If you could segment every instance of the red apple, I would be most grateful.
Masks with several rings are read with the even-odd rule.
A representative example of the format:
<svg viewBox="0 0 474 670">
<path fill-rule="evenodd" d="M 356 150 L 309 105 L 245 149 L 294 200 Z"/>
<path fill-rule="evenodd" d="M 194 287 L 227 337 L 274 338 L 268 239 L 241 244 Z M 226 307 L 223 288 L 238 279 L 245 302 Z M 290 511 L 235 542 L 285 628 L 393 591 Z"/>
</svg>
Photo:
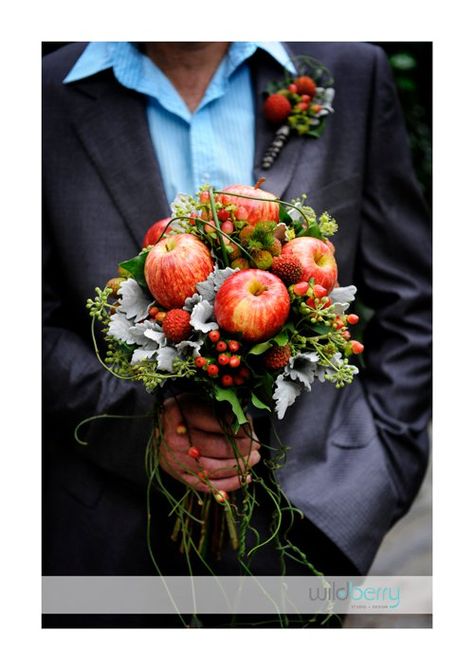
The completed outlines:
<svg viewBox="0 0 474 670">
<path fill-rule="evenodd" d="M 292 240 L 283 246 L 282 255 L 293 255 L 298 258 L 303 267 L 303 274 L 300 281 L 309 281 L 310 278 L 314 278 L 316 284 L 323 286 L 330 293 L 336 284 L 338 271 L 336 261 L 331 247 L 323 241 L 316 238 L 303 236 Z"/>
<path fill-rule="evenodd" d="M 270 221 L 279 222 L 279 203 L 275 201 L 277 196 L 263 190 L 249 186 L 239 185 L 233 185 L 222 189 L 226 194 L 216 194 L 215 199 L 225 205 L 233 204 L 237 206 L 236 216 L 240 220 L 245 220 L 252 225 L 262 221 Z M 247 199 L 245 196 L 251 196 Z"/>
<path fill-rule="evenodd" d="M 241 334 L 242 338 L 251 342 L 263 341 L 273 336 L 282 328 L 288 317 L 290 309 L 290 301 L 288 292 L 283 282 L 276 276 L 268 272 L 257 269 L 249 269 L 236 272 L 224 281 L 216 295 L 214 310 L 217 322 L 222 329 L 232 334 Z"/>
<path fill-rule="evenodd" d="M 175 308 L 182 307 L 187 297 L 192 296 L 196 290 L 196 284 L 204 280 L 213 269 L 213 264 L 209 250 L 198 238 L 191 234 L 183 233 L 161 239 L 149 252 L 145 262 L 144 272 L 146 282 L 151 293 L 161 306 L 168 308 Z"/>
<path fill-rule="evenodd" d="M 155 245 L 160 239 L 163 233 L 166 234 L 171 231 L 171 227 L 166 225 L 173 219 L 169 217 L 157 221 L 148 229 L 145 235 L 142 246 L 144 248 L 150 245 Z M 166 233 L 163 232 L 166 230 Z"/>
</svg>

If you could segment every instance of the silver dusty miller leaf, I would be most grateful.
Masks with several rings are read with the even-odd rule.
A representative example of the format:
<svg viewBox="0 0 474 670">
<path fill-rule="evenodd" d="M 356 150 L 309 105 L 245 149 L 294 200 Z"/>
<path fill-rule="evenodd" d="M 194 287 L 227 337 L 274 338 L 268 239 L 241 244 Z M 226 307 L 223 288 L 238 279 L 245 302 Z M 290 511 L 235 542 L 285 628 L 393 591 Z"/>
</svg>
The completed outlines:
<svg viewBox="0 0 474 670">
<path fill-rule="evenodd" d="M 124 313 L 128 319 L 132 319 L 136 322 L 145 319 L 148 315 L 148 309 L 153 304 L 136 281 L 132 278 L 129 278 L 121 283 L 117 293 L 121 296 L 120 305 L 117 310 Z"/>
<path fill-rule="evenodd" d="M 286 381 L 282 373 L 277 378 L 274 392 L 272 397 L 276 401 L 275 408 L 277 412 L 277 416 L 279 420 L 283 419 L 286 412 L 287 408 L 293 404 L 302 391 L 302 387 L 298 384 L 290 381 Z"/>
</svg>

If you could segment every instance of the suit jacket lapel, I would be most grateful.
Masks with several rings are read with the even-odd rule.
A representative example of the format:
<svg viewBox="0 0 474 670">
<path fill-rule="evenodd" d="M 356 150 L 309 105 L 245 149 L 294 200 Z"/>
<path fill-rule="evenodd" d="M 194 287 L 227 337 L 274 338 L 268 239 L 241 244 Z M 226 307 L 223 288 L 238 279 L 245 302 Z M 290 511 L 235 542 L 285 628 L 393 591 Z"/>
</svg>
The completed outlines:
<svg viewBox="0 0 474 670">
<path fill-rule="evenodd" d="M 98 171 L 132 235 L 139 247 L 148 227 L 159 218 L 167 216 L 169 209 L 158 162 L 156 158 L 147 125 L 145 99 L 131 90 L 129 96 L 124 96 L 110 71 L 106 71 L 95 77 L 75 84 L 77 96 L 74 125 L 84 147 Z"/>
<path fill-rule="evenodd" d="M 267 53 L 259 49 L 251 60 L 251 65 L 255 94 L 255 109 L 256 121 L 254 177 L 256 181 L 261 177 L 265 177 L 266 181 L 262 188 L 282 198 L 290 184 L 300 156 L 307 139 L 292 134 L 272 167 L 266 170 L 262 169 L 261 164 L 263 156 L 275 135 L 276 128 L 271 126 L 263 115 L 263 107 L 264 93 L 269 83 L 283 79 L 283 68 Z M 289 56 L 293 55 L 290 51 Z"/>
</svg>

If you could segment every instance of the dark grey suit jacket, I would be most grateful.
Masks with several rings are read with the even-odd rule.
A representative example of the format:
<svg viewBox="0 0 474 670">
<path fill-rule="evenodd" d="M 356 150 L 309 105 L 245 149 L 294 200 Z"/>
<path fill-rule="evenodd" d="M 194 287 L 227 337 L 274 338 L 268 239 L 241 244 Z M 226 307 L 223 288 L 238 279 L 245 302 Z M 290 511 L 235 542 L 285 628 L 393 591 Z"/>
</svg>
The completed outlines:
<svg viewBox="0 0 474 670">
<path fill-rule="evenodd" d="M 341 284 L 356 283 L 362 301 L 376 312 L 365 334 L 365 366 L 353 385 L 341 391 L 328 384 L 315 384 L 313 392 L 302 395 L 280 424 L 282 438 L 292 446 L 280 480 L 291 501 L 344 552 L 361 574 L 366 572 L 386 531 L 407 511 L 421 483 L 428 457 L 426 426 L 429 416 L 430 372 L 430 229 L 427 213 L 412 169 L 405 131 L 388 64 L 381 49 L 362 43 L 293 43 L 287 47 L 296 54 L 312 54 L 332 71 L 336 84 L 335 111 L 321 140 L 292 137 L 278 161 L 266 174 L 265 188 L 287 200 L 305 191 L 317 211 L 329 210 L 337 219 L 340 229 L 335 239 Z M 46 512 L 61 517 L 61 503 L 55 503 L 54 487 L 65 487 L 89 512 L 79 523 L 90 524 L 90 544 L 73 549 L 90 557 L 90 570 L 95 571 L 95 557 L 106 551 L 111 526 L 124 536 L 127 546 L 143 542 L 143 518 L 118 524 L 114 502 L 144 491 L 143 453 L 149 425 L 146 421 L 110 420 L 92 423 L 81 433 L 89 447 L 76 447 L 72 435 L 77 422 L 93 414 L 143 414 L 149 410 L 151 400 L 141 387 L 114 379 L 100 368 L 92 349 L 85 301 L 116 272 L 116 261 L 136 255 L 147 226 L 170 212 L 147 127 L 144 97 L 119 86 L 110 70 L 68 86 L 61 83 L 85 46 L 75 43 L 44 58 L 44 329 L 45 487 L 51 498 Z M 261 114 L 262 93 L 269 81 L 281 78 L 281 71 L 269 56 L 259 50 L 250 62 L 255 81 L 256 123 L 255 179 L 263 175 L 259 165 L 272 134 Z M 100 473 L 108 473 L 118 484 L 107 488 Z M 64 533 L 76 522 L 65 514 L 62 522 Z"/>
</svg>

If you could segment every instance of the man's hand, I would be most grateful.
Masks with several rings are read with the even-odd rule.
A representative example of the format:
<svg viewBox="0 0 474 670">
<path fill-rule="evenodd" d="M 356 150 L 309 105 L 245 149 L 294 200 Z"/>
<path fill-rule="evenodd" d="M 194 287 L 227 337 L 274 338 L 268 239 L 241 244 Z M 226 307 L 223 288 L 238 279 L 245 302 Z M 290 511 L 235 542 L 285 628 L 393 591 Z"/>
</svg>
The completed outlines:
<svg viewBox="0 0 474 670">
<path fill-rule="evenodd" d="M 233 449 L 211 407 L 197 396 L 183 394 L 176 399 L 170 398 L 165 401 L 162 416 L 164 439 L 160 447 L 160 465 L 171 476 L 202 492 L 208 492 L 210 487 L 204 480 L 208 479 L 213 488 L 227 492 L 239 489 L 242 484 L 240 473 L 246 472 L 260 461 L 260 445 L 251 425 L 241 428 L 234 437 L 239 456 L 238 463 Z M 192 458 L 187 452 L 191 446 L 199 450 L 200 455 L 198 459 Z M 197 473 L 205 471 L 201 479 Z"/>
</svg>

